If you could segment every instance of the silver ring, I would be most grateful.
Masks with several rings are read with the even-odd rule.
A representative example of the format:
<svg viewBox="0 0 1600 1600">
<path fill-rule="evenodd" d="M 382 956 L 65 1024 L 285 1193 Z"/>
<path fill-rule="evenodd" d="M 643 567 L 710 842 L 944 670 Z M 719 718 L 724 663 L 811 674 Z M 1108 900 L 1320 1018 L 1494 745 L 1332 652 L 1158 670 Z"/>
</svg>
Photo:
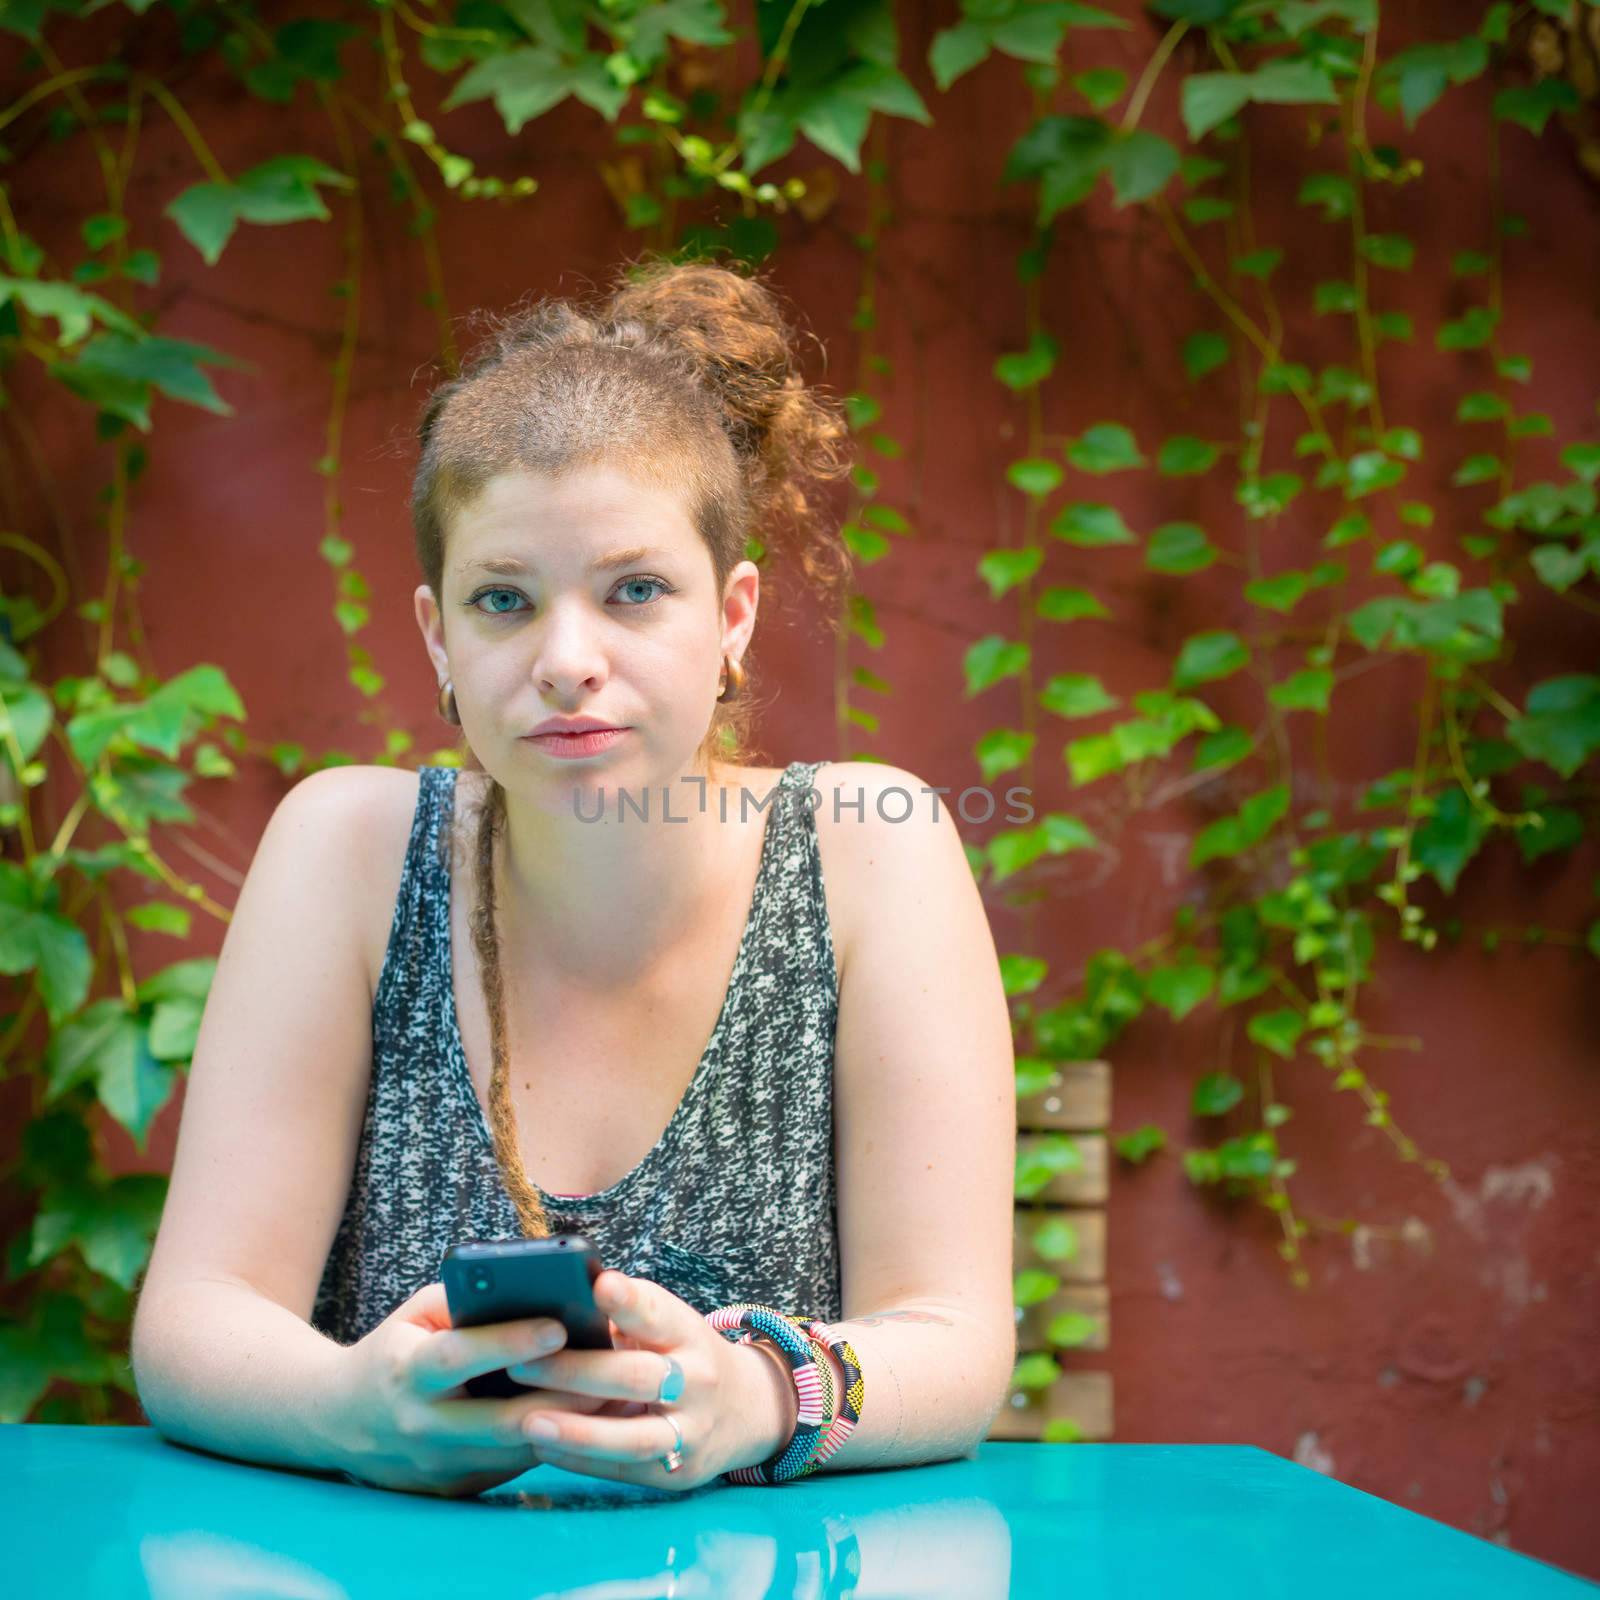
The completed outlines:
<svg viewBox="0 0 1600 1600">
<path fill-rule="evenodd" d="M 682 1456 L 683 1438 L 676 1418 L 672 1413 L 663 1411 L 656 1413 L 665 1419 L 672 1428 L 675 1440 L 674 1445 L 665 1456 L 658 1458 L 668 1474 L 679 1470 L 682 1464 Z"/>
<path fill-rule="evenodd" d="M 680 1399 L 684 1388 L 684 1375 L 681 1368 L 672 1357 L 664 1357 L 666 1364 L 656 1400 L 657 1404 Z"/>
</svg>

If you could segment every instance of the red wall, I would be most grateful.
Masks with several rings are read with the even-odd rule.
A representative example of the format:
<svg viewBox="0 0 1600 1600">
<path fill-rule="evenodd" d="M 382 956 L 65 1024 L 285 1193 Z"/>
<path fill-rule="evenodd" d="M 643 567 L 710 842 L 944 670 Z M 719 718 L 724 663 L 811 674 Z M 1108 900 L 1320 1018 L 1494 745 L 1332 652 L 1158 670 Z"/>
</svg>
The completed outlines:
<svg viewBox="0 0 1600 1600">
<path fill-rule="evenodd" d="M 1366 1058 L 1400 1125 L 1454 1171 L 1443 1188 L 1399 1161 L 1316 1063 L 1280 1064 L 1275 1081 L 1297 1114 L 1281 1132 L 1301 1213 L 1407 1228 L 1409 1240 L 1334 1234 L 1310 1242 L 1311 1288 L 1291 1289 L 1268 1212 L 1191 1189 L 1178 1152 L 1218 1134 L 1186 1118 L 1194 1078 L 1225 1067 L 1253 1082 L 1253 1058 L 1209 1008 L 1180 1028 L 1147 1014 L 1115 1046 L 1115 1127 L 1163 1123 L 1169 1151 L 1114 1176 L 1110 1223 L 1111 1349 L 1082 1363 L 1115 1372 L 1118 1440 L 1252 1442 L 1449 1523 L 1586 1573 L 1600 1574 L 1600 1533 L 1581 1509 L 1600 1480 L 1600 1269 L 1596 964 L 1574 947 L 1422 952 L 1386 937 L 1362 1009 L 1371 1030 L 1422 1042 Z M 346 684 L 329 571 L 320 558 L 323 432 L 339 332 L 342 223 L 242 229 L 211 271 L 158 213 L 198 172 L 176 131 L 152 114 L 134 187 L 135 240 L 164 251 L 159 328 L 246 357 L 258 370 L 220 375 L 231 420 L 160 400 L 149 471 L 134 497 L 129 545 L 150 566 L 141 601 L 158 670 L 219 662 L 245 697 L 252 737 L 374 752 L 368 705 Z M 1025 411 L 990 376 L 993 358 L 1025 343 L 1025 299 L 1013 263 L 1031 241 L 1032 192 L 996 180 L 1028 113 L 1017 64 L 1000 58 L 939 96 L 922 64 L 938 14 L 902 6 L 903 56 L 937 119 L 932 129 L 893 120 L 887 144 L 894 215 L 883 246 L 880 343 L 892 362 L 885 422 L 909 447 L 901 462 L 873 461 L 917 536 L 863 576 L 890 636 L 870 665 L 898 686 L 875 750 L 933 783 L 977 782 L 973 739 L 1017 712 L 1008 689 L 963 701 L 959 657 L 970 639 L 1014 626 L 1014 604 L 992 605 L 974 567 L 981 551 L 1017 538 L 1022 505 L 1001 474 L 1025 440 Z M 421 759 L 446 741 L 409 599 L 416 581 L 406 509 L 413 426 L 438 351 L 418 247 L 366 154 L 364 315 L 346 423 L 345 530 L 374 589 L 366 643 L 389 682 L 382 718 L 414 731 Z M 1215 321 L 1148 212 L 1114 210 L 1103 195 L 1062 219 L 1041 302 L 1064 355 L 1042 398 L 1051 434 L 1117 418 L 1148 444 L 1179 430 L 1233 438 L 1237 408 L 1224 383 L 1189 390 L 1176 357 L 1183 336 Z M 1423 429 L 1430 453 L 1408 482 L 1440 507 L 1432 553 L 1450 559 L 1489 495 L 1448 490 L 1449 471 L 1479 440 L 1451 418 L 1458 393 L 1491 376 L 1485 355 L 1436 356 L 1431 331 L 1467 297 L 1441 288 L 1449 254 L 1487 243 L 1487 84 L 1455 91 L 1409 135 L 1380 115 L 1374 128 L 1427 162 L 1426 182 L 1369 198 L 1372 228 L 1413 234 L 1420 263 L 1412 277 L 1376 274 L 1387 304 L 1413 312 L 1419 339 L 1382 353 L 1388 417 Z M 1000 947 L 1046 953 L 1057 998 L 1097 948 L 1137 946 L 1202 889 L 1183 864 L 1192 833 L 1268 781 L 1259 766 L 1173 798 L 1070 787 L 1046 727 L 1035 805 L 1083 816 L 1109 847 L 1056 862 L 1032 924 L 1006 893 L 991 901 Z M 505 136 L 485 105 L 434 121 L 490 171 L 532 171 L 542 191 L 519 208 L 444 202 L 440 240 L 452 311 L 601 282 L 633 250 L 597 171 L 609 134 L 591 112 L 570 103 L 532 125 L 504 167 Z M 1597 202 L 1554 126 L 1544 140 L 1504 130 L 1507 189 L 1532 231 L 1508 250 L 1504 347 L 1534 358 L 1535 400 L 1566 438 L 1595 433 Z M 1055 549 L 1046 576 L 1100 592 L 1116 620 L 1039 628 L 1040 671 L 1095 671 L 1121 696 L 1159 684 L 1187 633 L 1249 621 L 1228 568 L 1197 582 L 1148 578 L 1134 554 Z M 1421 673 L 1397 659 L 1351 679 L 1328 730 L 1334 791 L 1318 787 L 1308 717 L 1293 718 L 1298 808 L 1327 799 L 1346 822 L 1365 783 L 1412 760 Z M 1308 150 L 1298 111 L 1251 111 L 1259 242 L 1282 244 L 1295 305 L 1315 280 L 1347 273 L 1348 236 L 1292 202 L 1303 171 L 1339 164 L 1338 142 Z M 863 190 L 845 177 L 839 206 L 815 224 L 786 219 L 776 277 L 828 348 L 830 383 L 853 387 Z M 1504 839 L 1487 849 L 1452 899 L 1415 885 L 1418 902 L 1466 923 L 1580 930 L 1596 912 L 1594 847 L 1527 869 Z M 764 731 L 772 760 L 834 754 L 830 645 L 821 624 L 792 612 L 757 633 L 763 679 L 779 692 Z M 338 156 L 305 95 L 291 112 L 250 101 L 214 66 L 197 73 L 151 51 L 232 172 L 286 149 Z M 97 574 L 96 498 L 110 464 L 87 415 L 28 373 L 15 384 L 43 437 L 84 571 Z M 1515 643 L 1494 681 L 1514 701 L 1539 679 L 1595 664 L 1595 620 L 1529 581 L 1507 621 Z M 15 172 L 17 210 L 51 251 L 64 252 L 97 178 L 89 150 L 31 148 Z M 1207 480 L 1104 480 L 1088 498 L 1115 498 L 1136 529 L 1187 516 L 1236 545 L 1242 532 L 1226 468 Z M 240 873 L 284 784 L 264 765 L 195 789 L 199 844 Z M 1263 545 L 1271 568 L 1316 561 L 1332 501 L 1307 495 Z M 1130 35 L 1080 35 L 1073 69 L 1107 60 L 1138 71 L 1157 34 L 1132 5 Z M 1288 338 L 1301 360 L 1349 359 L 1343 319 L 1303 317 Z M 1463 32 L 1451 5 L 1395 6 L 1383 7 L 1405 40 Z M 118 1168 L 168 1165 L 178 1120 L 170 1106 L 142 1157 L 112 1128 L 106 1150 Z M 135 934 L 139 970 L 217 948 L 221 930 L 199 921 L 193 949 Z M 119 11 L 56 41 L 70 62 L 128 25 Z M 1227 718 L 1255 726 L 1260 691 L 1236 680 L 1212 698 Z M 1267 463 L 1285 467 L 1298 426 L 1279 402 Z M 1526 442 L 1521 478 L 1555 475 L 1555 444 Z M 52 634 L 52 671 L 82 670 L 66 623 Z M 226 904 L 238 878 L 174 855 Z M 30 532 L 50 527 L 35 493 L 23 490 Z M 826 164 L 804 145 L 775 175 Z M 1150 115 L 1175 133 L 1165 89 Z M 429 73 L 410 74 L 429 116 Z"/>
</svg>

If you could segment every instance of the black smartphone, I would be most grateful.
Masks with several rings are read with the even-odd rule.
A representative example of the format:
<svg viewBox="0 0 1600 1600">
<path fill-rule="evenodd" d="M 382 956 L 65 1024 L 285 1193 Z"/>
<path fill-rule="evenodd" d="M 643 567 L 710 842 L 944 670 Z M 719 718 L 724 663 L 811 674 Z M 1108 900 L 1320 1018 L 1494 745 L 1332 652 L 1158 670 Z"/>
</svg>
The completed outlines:
<svg viewBox="0 0 1600 1600">
<path fill-rule="evenodd" d="M 447 1249 L 440 1267 L 453 1327 L 462 1327 L 546 1317 L 561 1321 L 567 1332 L 564 1348 L 593 1349 L 612 1348 L 609 1319 L 595 1303 L 592 1284 L 603 1268 L 593 1241 L 583 1234 L 558 1234 L 547 1237 L 506 1241 L 463 1241 Z M 516 1382 L 503 1368 L 468 1380 L 464 1388 L 475 1397 L 504 1398 L 529 1394 L 529 1386 Z"/>
</svg>

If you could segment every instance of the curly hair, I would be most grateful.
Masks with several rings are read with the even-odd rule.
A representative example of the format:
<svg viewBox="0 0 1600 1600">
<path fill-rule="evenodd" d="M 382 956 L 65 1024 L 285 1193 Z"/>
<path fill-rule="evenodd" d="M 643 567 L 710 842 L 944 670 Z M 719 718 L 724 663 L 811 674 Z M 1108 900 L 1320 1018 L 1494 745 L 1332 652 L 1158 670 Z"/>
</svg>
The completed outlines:
<svg viewBox="0 0 1600 1600">
<path fill-rule="evenodd" d="M 831 600 L 850 573 L 848 552 L 820 509 L 816 486 L 848 473 L 848 425 L 838 404 L 807 384 L 797 369 L 794 334 L 772 289 L 725 266 L 659 260 L 625 267 L 610 292 L 596 301 L 545 298 L 505 314 L 486 313 L 491 336 L 460 371 L 429 394 L 417 429 L 421 450 L 410 499 L 418 561 L 434 596 L 441 597 L 449 527 L 498 473 L 528 470 L 553 477 L 613 461 L 680 495 L 693 524 L 708 545 L 718 594 L 759 529 L 761 547 L 794 557 L 808 583 Z M 503 981 L 500 967 L 494 860 L 505 823 L 504 788 L 490 776 L 476 826 L 475 901 L 470 917 L 491 1031 L 490 1119 L 497 1157 L 526 1236 L 550 1233 L 538 1195 L 522 1169 L 509 1094 Z M 735 766 L 749 763 L 753 705 L 748 667 L 745 684 L 730 702 L 718 702 L 699 754 Z M 458 754 L 465 770 L 484 770 L 463 738 Z"/>
</svg>

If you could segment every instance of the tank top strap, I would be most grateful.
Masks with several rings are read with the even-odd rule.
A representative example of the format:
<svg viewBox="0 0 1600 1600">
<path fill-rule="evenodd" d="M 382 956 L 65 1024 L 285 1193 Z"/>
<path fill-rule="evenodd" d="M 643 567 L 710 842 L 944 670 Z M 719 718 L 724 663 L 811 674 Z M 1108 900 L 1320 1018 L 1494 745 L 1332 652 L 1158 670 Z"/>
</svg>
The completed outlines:
<svg viewBox="0 0 1600 1600">
<path fill-rule="evenodd" d="M 374 999 L 375 1009 L 383 1009 L 395 983 L 414 989 L 426 967 L 432 941 L 436 936 L 435 915 L 443 868 L 440 854 L 441 820 L 448 807 L 448 785 L 454 781 L 454 768 L 427 765 L 417 768 L 418 794 L 409 835 L 382 968 Z"/>
<path fill-rule="evenodd" d="M 797 978 L 807 967 L 819 974 L 830 1005 L 837 1003 L 837 973 L 815 814 L 827 800 L 815 783 L 818 771 L 830 762 L 823 760 L 790 762 L 779 777 L 757 894 L 757 904 L 752 909 L 769 945 L 781 942 Z"/>
</svg>

